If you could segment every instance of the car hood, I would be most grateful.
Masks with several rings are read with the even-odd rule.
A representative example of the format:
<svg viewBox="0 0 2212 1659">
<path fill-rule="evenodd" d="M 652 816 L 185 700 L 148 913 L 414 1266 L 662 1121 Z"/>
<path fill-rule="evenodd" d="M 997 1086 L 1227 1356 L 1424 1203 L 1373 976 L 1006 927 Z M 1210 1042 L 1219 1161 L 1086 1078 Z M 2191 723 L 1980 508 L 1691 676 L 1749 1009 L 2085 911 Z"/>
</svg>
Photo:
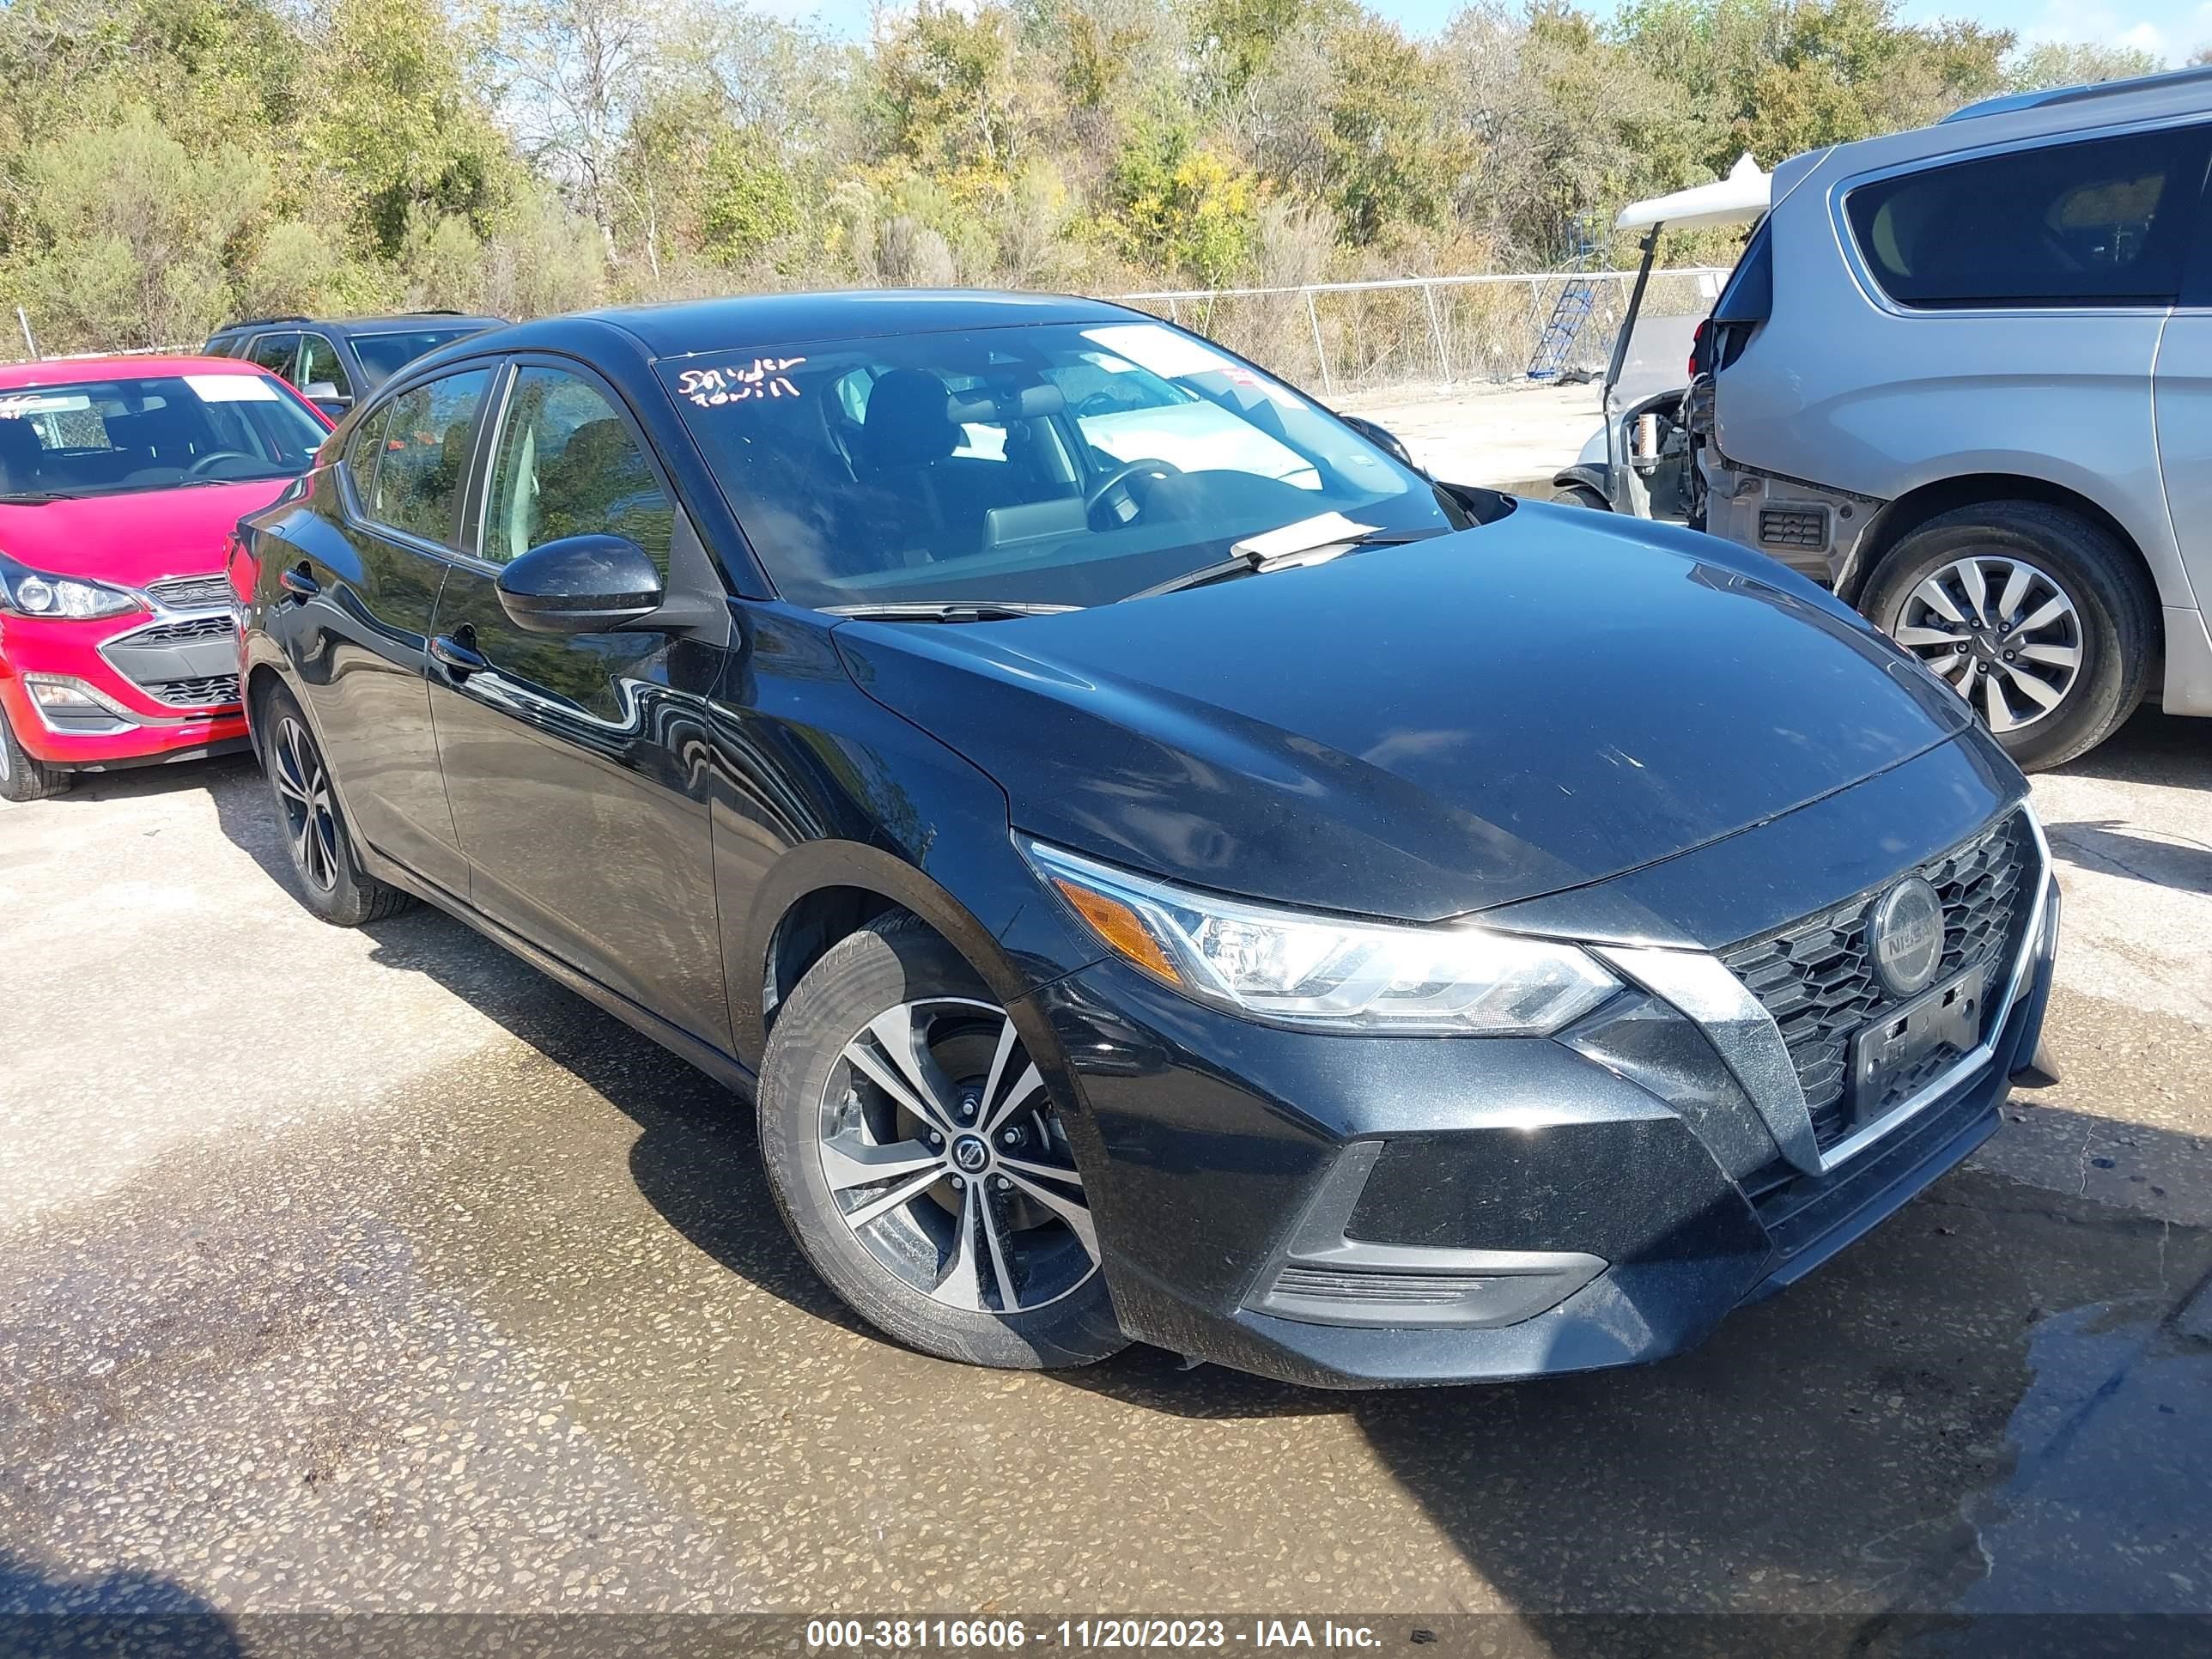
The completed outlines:
<svg viewBox="0 0 2212 1659">
<path fill-rule="evenodd" d="M 939 737 L 1001 783 L 1015 828 L 1102 858 L 1215 890 L 1323 909 L 1427 921 L 1599 880 L 1713 841 L 1848 786 L 1951 738 L 1971 721 L 1964 705 L 1830 597 L 1773 562 L 1701 535 L 1595 513 L 1523 503 L 1506 518 L 1466 533 L 1121 605 L 989 624 L 846 623 L 836 634 L 849 669 L 869 694 Z"/>
<path fill-rule="evenodd" d="M 168 576 L 220 572 L 224 568 L 226 547 L 237 521 L 273 502 L 292 482 L 290 478 L 219 483 L 23 505 L 0 504 L 0 552 L 40 571 L 138 587 Z"/>
</svg>

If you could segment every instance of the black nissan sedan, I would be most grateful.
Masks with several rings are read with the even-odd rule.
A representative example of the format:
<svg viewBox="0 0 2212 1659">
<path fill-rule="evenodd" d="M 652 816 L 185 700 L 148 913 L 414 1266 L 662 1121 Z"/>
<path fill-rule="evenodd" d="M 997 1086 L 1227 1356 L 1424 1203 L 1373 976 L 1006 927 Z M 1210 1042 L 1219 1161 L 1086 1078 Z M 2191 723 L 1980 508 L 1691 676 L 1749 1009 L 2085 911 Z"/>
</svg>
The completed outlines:
<svg viewBox="0 0 2212 1659">
<path fill-rule="evenodd" d="M 1029 295 L 899 293 L 760 297 L 561 318 L 486 332 L 410 366 L 351 413 L 294 491 L 240 528 L 246 706 L 307 904 L 343 926 L 427 898 L 756 1101 L 769 1182 L 802 1253 L 854 1310 L 930 1353 L 1002 1367 L 1081 1364 L 1135 1340 L 1302 1382 L 1348 1386 L 1528 1376 L 1675 1352 L 1866 1233 L 1990 1134 L 2010 1082 L 2035 1073 L 2058 912 L 2049 856 L 2019 774 L 1952 692 L 1834 599 L 1765 558 L 1705 537 L 1434 482 L 1379 428 L 1346 420 L 1211 343 L 1113 305 Z"/>
</svg>

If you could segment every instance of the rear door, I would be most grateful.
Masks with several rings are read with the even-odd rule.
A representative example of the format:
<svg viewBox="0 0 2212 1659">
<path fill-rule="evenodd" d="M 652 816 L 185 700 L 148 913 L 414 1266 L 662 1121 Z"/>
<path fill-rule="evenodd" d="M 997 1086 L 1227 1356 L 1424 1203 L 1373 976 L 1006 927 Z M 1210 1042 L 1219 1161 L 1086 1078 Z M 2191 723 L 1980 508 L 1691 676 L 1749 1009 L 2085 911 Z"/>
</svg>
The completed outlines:
<svg viewBox="0 0 2212 1659">
<path fill-rule="evenodd" d="M 2166 323 L 2158 352 L 2154 392 L 2161 485 L 2176 543 L 2176 567 L 2160 574 L 2167 659 L 2163 702 L 2169 713 L 2212 715 L 2212 635 L 2203 608 L 2212 599 L 2212 182 L 2197 201 L 2193 245 L 2179 302 Z"/>
<path fill-rule="evenodd" d="M 439 749 L 475 908 L 642 1007 L 726 1051 L 730 1036 L 714 892 L 707 799 L 710 774 L 705 710 L 725 659 L 712 635 L 645 626 L 588 635 L 538 635 L 515 626 L 501 605 L 496 579 L 506 563 L 549 540 L 588 532 L 623 536 L 646 550 L 668 580 L 676 540 L 690 536 L 667 483 L 618 397 L 594 375 L 566 361 L 522 359 L 509 374 L 472 506 L 475 557 L 458 562 L 439 597 L 429 673 Z"/>
<path fill-rule="evenodd" d="M 465 896 L 469 883 L 440 771 L 425 678 L 426 650 L 437 598 L 455 559 L 470 459 L 495 370 L 479 363 L 416 383 L 369 412 L 352 434 L 330 488 L 337 492 L 331 508 L 289 535 L 286 554 L 298 601 L 287 608 L 283 640 L 356 829 L 372 845 L 447 891 Z"/>
</svg>

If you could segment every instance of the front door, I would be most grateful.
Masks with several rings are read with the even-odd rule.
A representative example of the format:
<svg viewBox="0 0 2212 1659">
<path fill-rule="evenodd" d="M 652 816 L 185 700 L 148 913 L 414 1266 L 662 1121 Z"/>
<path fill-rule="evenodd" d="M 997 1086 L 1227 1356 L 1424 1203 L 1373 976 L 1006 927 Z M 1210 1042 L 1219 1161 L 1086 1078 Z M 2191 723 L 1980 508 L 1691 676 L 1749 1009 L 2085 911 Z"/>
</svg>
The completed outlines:
<svg viewBox="0 0 2212 1659">
<path fill-rule="evenodd" d="M 477 366 L 409 387 L 369 416 L 350 438 L 340 465 L 318 484 L 338 499 L 286 528 L 287 544 L 271 544 L 271 556 L 285 559 L 289 600 L 276 623 L 355 830 L 379 851 L 455 895 L 466 895 L 468 882 L 439 768 L 425 679 L 426 647 L 440 589 L 452 564 L 470 451 L 492 370 Z"/>
<path fill-rule="evenodd" d="M 477 908 L 640 1006 L 724 1050 L 730 1040 L 710 860 L 706 705 L 724 663 L 720 647 L 648 626 L 585 635 L 538 635 L 517 627 L 502 610 L 496 586 L 498 569 L 532 548 L 563 537 L 592 532 L 624 536 L 645 550 L 667 578 L 677 519 L 672 499 L 632 426 L 599 384 L 566 368 L 526 362 L 516 370 L 489 455 L 475 563 L 456 566 L 437 603 L 430 684 L 440 755 Z"/>
</svg>

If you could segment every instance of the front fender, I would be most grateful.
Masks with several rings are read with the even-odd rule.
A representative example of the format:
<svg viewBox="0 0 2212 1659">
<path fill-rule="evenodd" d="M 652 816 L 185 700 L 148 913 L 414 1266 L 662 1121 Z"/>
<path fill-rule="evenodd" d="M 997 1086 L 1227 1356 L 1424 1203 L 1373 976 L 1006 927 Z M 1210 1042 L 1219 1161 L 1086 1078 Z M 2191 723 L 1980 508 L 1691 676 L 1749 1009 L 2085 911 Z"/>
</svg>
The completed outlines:
<svg viewBox="0 0 2212 1659">
<path fill-rule="evenodd" d="M 1042 985 L 1095 961 L 1103 952 L 1042 886 L 1013 843 L 1006 793 L 987 773 L 853 684 L 818 614 L 775 604 L 739 606 L 740 655 L 711 712 L 715 763 L 709 808 L 733 1039 L 740 1059 L 757 1067 L 766 1042 L 767 986 L 781 923 L 809 896 L 844 887 L 874 895 L 919 915 L 963 953 L 1000 1001 L 1012 1008 Z"/>
</svg>

